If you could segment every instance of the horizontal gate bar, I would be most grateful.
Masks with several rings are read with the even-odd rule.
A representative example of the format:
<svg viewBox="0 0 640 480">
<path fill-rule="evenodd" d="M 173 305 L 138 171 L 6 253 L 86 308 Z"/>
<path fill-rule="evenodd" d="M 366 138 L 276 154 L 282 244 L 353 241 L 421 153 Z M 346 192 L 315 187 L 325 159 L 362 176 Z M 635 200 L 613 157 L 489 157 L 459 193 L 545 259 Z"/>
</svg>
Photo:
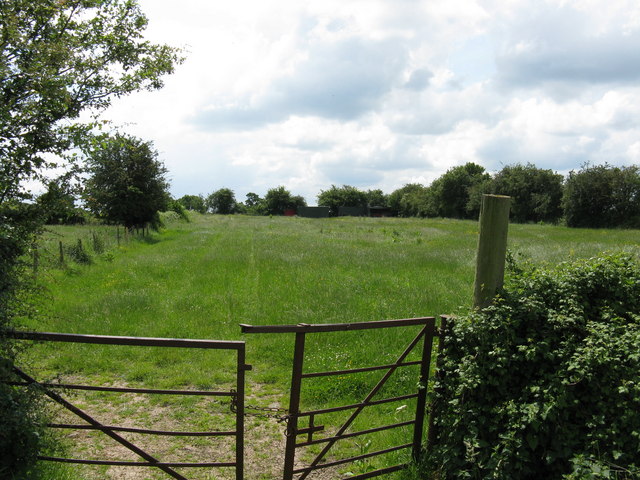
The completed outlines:
<svg viewBox="0 0 640 480">
<path fill-rule="evenodd" d="M 408 463 L 396 466 L 384 468 L 357 475 L 347 477 L 341 480 L 362 480 L 375 477 L 394 472 L 406 469 L 408 467 Z"/>
<path fill-rule="evenodd" d="M 237 463 L 223 462 L 198 463 L 178 462 L 144 462 L 122 461 L 109 461 L 93 460 L 73 459 L 54 457 L 38 456 L 38 460 L 66 463 L 93 465 L 123 466 L 138 467 L 164 467 L 197 468 L 233 467 L 235 467 Z"/>
<path fill-rule="evenodd" d="M 167 431 L 153 430 L 129 427 L 107 426 L 100 427 L 89 425 L 61 424 L 48 424 L 46 427 L 62 429 L 87 430 L 103 431 L 106 430 L 131 433 L 146 434 L 164 436 L 177 436 L 200 437 L 234 436 L 238 434 L 236 431 L 197 432 Z"/>
<path fill-rule="evenodd" d="M 306 333 L 348 331 L 408 326 L 419 325 L 425 325 L 429 320 L 433 320 L 435 317 L 422 317 L 419 318 L 388 320 L 366 322 L 348 323 L 322 324 L 308 324 L 302 323 L 295 325 L 258 325 L 240 324 L 243 333 L 293 333 L 302 332 Z"/>
<path fill-rule="evenodd" d="M 368 402 L 364 403 L 360 403 L 337 407 L 333 407 L 305 412 L 298 413 L 297 417 L 303 417 L 312 415 L 316 415 L 326 413 L 331 413 L 340 411 L 349 410 L 361 407 L 368 406 L 372 406 L 390 403 L 397 401 L 407 400 L 418 397 L 417 393 L 411 394 Z"/>
<path fill-rule="evenodd" d="M 201 396 L 212 396 L 233 397 L 238 396 L 234 393 L 230 392 L 202 391 L 194 390 L 174 390 L 152 389 L 140 388 L 118 387 L 107 387 L 65 384 L 43 383 L 38 384 L 48 388 L 59 388 L 71 390 L 96 391 L 106 392 L 129 393 L 156 394 L 168 395 Z M 28 386 L 32 384 L 27 382 L 5 382 L 13 386 Z"/>
<path fill-rule="evenodd" d="M 303 378 L 308 378 L 329 376 L 346 374 L 366 372 L 408 366 L 419 365 L 423 362 L 419 361 L 412 361 L 398 364 L 393 364 L 359 368 L 336 371 L 321 372 L 317 372 L 305 373 L 300 376 Z"/>
<path fill-rule="evenodd" d="M 415 424 L 415 420 L 411 420 L 400 423 L 393 424 L 360 431 L 333 437 L 328 437 L 307 442 L 296 444 L 296 447 L 304 447 L 324 443 L 342 439 L 351 438 L 363 435 L 392 429 Z"/>
<path fill-rule="evenodd" d="M 161 347 L 191 348 L 210 349 L 222 349 L 237 350 L 243 347 L 245 342 L 241 341 L 226 341 L 195 339 L 186 339 L 143 337 L 113 336 L 40 332 L 10 331 L 5 333 L 12 338 L 26 340 L 38 340 L 62 342 L 95 344 L 108 345 L 138 346 Z"/>
<path fill-rule="evenodd" d="M 103 425 L 85 412 L 54 392 L 49 389 L 44 389 L 44 394 L 77 416 L 81 418 L 90 424 L 102 427 Z M 123 446 L 149 462 L 158 462 L 158 460 L 120 435 L 112 431 L 104 430 L 104 433 Z M 11 367 L 15 374 L 25 380 L 31 383 L 38 384 L 36 380 L 15 366 Z M 157 466 L 169 475 L 179 480 L 185 480 L 187 479 L 167 466 Z"/>
<path fill-rule="evenodd" d="M 401 445 L 382 450 L 361 455 L 340 460 L 303 468 L 299 469 L 293 471 L 294 474 L 301 473 L 309 472 L 320 469 L 327 468 L 353 462 L 355 461 L 373 457 L 399 450 L 412 447 L 414 445 L 412 443 Z"/>
</svg>

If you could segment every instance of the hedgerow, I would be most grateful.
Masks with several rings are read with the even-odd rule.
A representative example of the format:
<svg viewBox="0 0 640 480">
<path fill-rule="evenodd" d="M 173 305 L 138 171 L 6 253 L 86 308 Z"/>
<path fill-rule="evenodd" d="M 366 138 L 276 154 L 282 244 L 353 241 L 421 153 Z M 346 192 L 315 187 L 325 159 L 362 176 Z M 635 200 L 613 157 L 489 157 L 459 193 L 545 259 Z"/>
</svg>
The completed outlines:
<svg viewBox="0 0 640 480">
<path fill-rule="evenodd" d="M 492 307 L 455 319 L 444 342 L 444 357 L 435 394 L 436 442 L 426 460 L 426 474 L 442 479 L 529 479 L 640 478 L 640 264 L 630 255 L 619 254 L 559 265 L 553 268 L 538 268 L 528 265 L 513 267 L 503 292 Z"/>
</svg>

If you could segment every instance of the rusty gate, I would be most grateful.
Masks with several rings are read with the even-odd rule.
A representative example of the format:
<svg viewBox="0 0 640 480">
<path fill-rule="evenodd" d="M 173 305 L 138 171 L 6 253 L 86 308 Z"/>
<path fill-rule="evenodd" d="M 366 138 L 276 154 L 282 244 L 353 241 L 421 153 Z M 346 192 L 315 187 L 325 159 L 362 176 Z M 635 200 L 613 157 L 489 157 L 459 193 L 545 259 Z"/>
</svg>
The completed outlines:
<svg viewBox="0 0 640 480">
<path fill-rule="evenodd" d="M 242 333 L 295 333 L 289 406 L 284 415 L 267 415 L 287 422 L 284 458 L 283 480 L 303 480 L 314 471 L 360 461 L 392 452 L 411 450 L 412 459 L 417 459 L 422 452 L 428 383 L 434 337 L 442 334 L 436 331 L 434 317 L 352 323 L 323 324 L 271 325 L 263 326 L 241 325 Z M 15 381 L 9 383 L 16 386 L 39 385 L 45 395 L 82 420 L 83 424 L 49 424 L 54 428 L 100 431 L 143 459 L 144 461 L 121 461 L 74 459 L 42 456 L 40 460 L 82 464 L 158 468 L 173 478 L 187 480 L 177 469 L 190 468 L 234 468 L 236 480 L 244 479 L 244 418 L 246 414 L 245 395 L 245 372 L 252 369 L 245 362 L 245 342 L 185 339 L 130 337 L 32 332 L 12 332 L 11 337 L 23 340 L 146 347 L 159 347 L 226 350 L 236 353 L 236 386 L 228 391 L 194 390 L 173 390 L 50 383 L 39 383 L 36 379 L 14 366 Z M 85 390 L 101 392 L 132 393 L 155 395 L 194 395 L 227 398 L 235 418 L 235 429 L 228 431 L 166 431 L 105 425 L 55 391 L 61 388 L 67 390 Z M 392 363 L 329 371 L 304 372 L 305 342 L 308 334 L 386 329 L 417 326 L 419 332 Z M 231 462 L 162 462 L 118 433 L 194 437 L 235 437 L 235 460 Z M 361 401 L 353 404 L 305 411 L 301 410 L 302 380 L 377 371 L 383 372 L 382 376 Z M 405 443 L 381 450 L 338 460 L 324 461 L 327 454 L 338 441 L 399 428 L 411 429 L 412 433 Z M 415 415 L 412 420 L 391 424 L 354 432 L 346 432 L 359 415 L 368 407 L 415 400 Z M 416 389 L 402 395 L 383 398 L 375 398 L 397 369 L 418 365 L 419 373 Z M 324 430 L 324 426 L 316 424 L 316 419 L 325 414 L 352 411 L 346 421 L 330 436 L 319 438 L 312 436 Z M 296 468 L 296 450 L 315 445 L 324 445 L 314 459 L 306 466 Z M 399 471 L 408 467 L 407 462 L 356 475 L 347 476 L 349 480 L 361 480 Z M 416 350 L 419 359 L 408 361 L 407 357 Z M 305 427 L 299 426 L 302 419 L 309 424 Z M 298 441 L 299 435 L 306 435 L 306 440 Z M 430 424 L 429 429 L 430 437 L 433 432 Z"/>
<path fill-rule="evenodd" d="M 41 383 L 14 365 L 13 372 L 18 381 L 8 382 L 15 386 L 30 386 L 35 385 L 41 388 L 45 395 L 83 421 L 83 424 L 49 424 L 48 427 L 79 430 L 95 430 L 103 433 L 144 460 L 140 462 L 78 459 L 40 456 L 39 460 L 68 463 L 115 466 L 148 467 L 160 469 L 174 479 L 187 480 L 176 468 L 235 468 L 235 480 L 242 480 L 244 476 L 244 418 L 245 372 L 252 368 L 245 364 L 245 342 L 231 341 L 108 336 L 33 332 L 13 332 L 11 336 L 17 339 L 53 342 L 65 342 L 104 345 L 113 345 L 143 347 L 158 347 L 214 350 L 227 350 L 236 353 L 236 377 L 235 388 L 229 391 L 191 390 L 172 390 L 97 386 L 53 383 Z M 200 396 L 229 398 L 234 407 L 235 417 L 235 429 L 231 431 L 165 431 L 105 425 L 55 391 L 55 389 L 160 395 Z M 124 432 L 148 435 L 194 437 L 235 437 L 235 460 L 231 462 L 168 462 L 159 460 L 119 434 Z"/>
<path fill-rule="evenodd" d="M 298 480 L 304 480 L 313 471 L 355 462 L 404 449 L 411 449 L 413 458 L 417 460 L 421 451 L 426 407 L 427 389 L 433 342 L 436 333 L 434 317 L 339 324 L 308 324 L 263 326 L 241 325 L 243 333 L 295 333 L 295 342 L 290 397 L 287 421 L 287 435 L 284 464 L 283 480 L 292 480 L 297 475 Z M 304 372 L 305 344 L 307 334 L 319 334 L 327 332 L 343 332 L 406 327 L 417 326 L 421 329 L 394 363 L 339 370 L 320 372 Z M 386 371 L 361 402 L 348 405 L 305 411 L 300 410 L 302 380 L 314 378 L 367 372 Z M 393 429 L 402 427 L 414 427 L 411 441 L 400 445 L 343 459 L 321 463 L 333 446 L 340 440 Z M 355 432 L 346 433 L 360 413 L 367 407 L 408 400 L 416 398 L 415 420 L 382 426 Z M 379 399 L 375 397 L 396 370 L 400 368 L 419 364 L 420 370 L 417 390 L 404 395 Z M 316 425 L 315 419 L 321 415 L 341 411 L 353 411 L 348 418 L 332 436 L 313 440 L 313 434 L 323 430 L 323 426 Z M 311 463 L 304 467 L 295 468 L 296 449 L 321 444 L 325 445 Z M 407 468 L 409 464 L 405 463 L 346 477 L 351 480 L 371 478 Z M 407 356 L 422 342 L 420 360 L 406 361 Z M 309 426 L 303 428 L 299 428 L 299 420 L 306 418 Z M 307 435 L 306 441 L 298 442 L 298 435 Z"/>
</svg>

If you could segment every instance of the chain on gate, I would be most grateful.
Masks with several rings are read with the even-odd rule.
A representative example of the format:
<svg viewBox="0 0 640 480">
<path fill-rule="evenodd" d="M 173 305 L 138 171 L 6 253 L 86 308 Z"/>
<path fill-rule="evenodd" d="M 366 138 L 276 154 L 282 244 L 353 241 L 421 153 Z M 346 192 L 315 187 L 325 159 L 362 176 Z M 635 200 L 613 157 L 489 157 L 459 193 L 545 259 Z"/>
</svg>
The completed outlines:
<svg viewBox="0 0 640 480">
<path fill-rule="evenodd" d="M 291 416 L 289 414 L 288 409 L 276 407 L 263 407 L 255 405 L 251 405 L 245 404 L 244 407 L 245 410 L 244 417 L 266 418 L 275 419 L 279 423 L 285 423 L 287 426 L 285 430 L 285 437 L 290 435 L 288 423 Z M 230 402 L 230 409 L 233 413 L 237 413 L 237 395 L 232 395 Z M 234 389 L 231 389 L 231 393 L 236 393 Z M 246 412 L 246 410 L 253 410 L 253 412 Z"/>
</svg>

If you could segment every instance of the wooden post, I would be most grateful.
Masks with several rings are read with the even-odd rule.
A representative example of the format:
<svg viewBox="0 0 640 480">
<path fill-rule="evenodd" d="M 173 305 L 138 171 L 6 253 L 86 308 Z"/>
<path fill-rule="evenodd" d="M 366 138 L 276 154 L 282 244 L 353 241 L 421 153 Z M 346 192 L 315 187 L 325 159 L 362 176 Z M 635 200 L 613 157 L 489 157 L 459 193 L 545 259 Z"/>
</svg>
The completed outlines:
<svg viewBox="0 0 640 480">
<path fill-rule="evenodd" d="M 59 241 L 59 262 L 62 267 L 64 264 L 64 250 L 62 241 Z"/>
<path fill-rule="evenodd" d="M 503 285 L 509 217 L 510 197 L 497 195 L 483 195 L 480 216 L 479 238 L 477 252 L 476 273 L 474 287 L 474 307 L 480 309 L 490 305 L 498 290 Z"/>
</svg>

